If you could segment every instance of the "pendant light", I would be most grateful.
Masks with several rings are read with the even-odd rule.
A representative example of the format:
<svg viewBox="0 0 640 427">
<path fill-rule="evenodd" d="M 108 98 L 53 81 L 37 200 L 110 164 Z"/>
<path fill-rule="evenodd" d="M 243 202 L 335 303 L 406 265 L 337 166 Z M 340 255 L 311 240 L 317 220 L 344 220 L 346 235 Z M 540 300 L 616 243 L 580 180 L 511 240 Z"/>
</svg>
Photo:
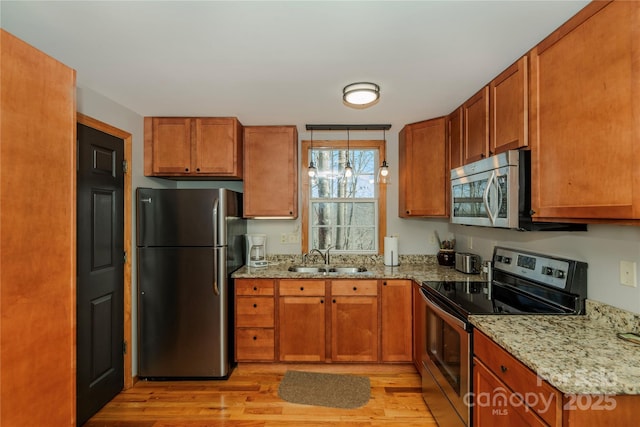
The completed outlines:
<svg viewBox="0 0 640 427">
<path fill-rule="evenodd" d="M 350 161 L 350 142 L 349 129 L 347 129 L 347 138 L 348 136 L 347 143 L 347 161 L 346 165 L 344 169 L 344 178 L 348 178 L 352 177 L 353 173 L 353 170 Z"/>
<path fill-rule="evenodd" d="M 313 130 L 311 130 L 311 134 L 310 155 L 310 162 L 307 170 L 309 178 L 313 181 L 317 176 L 317 169 L 314 161 L 313 160 Z"/>
<path fill-rule="evenodd" d="M 389 184 L 390 182 L 389 168 L 385 158 L 383 158 L 383 161 L 379 169 L 377 179 L 378 183 L 383 184 Z M 384 129 L 383 130 L 383 141 L 385 141 L 385 146 L 386 144 L 386 133 Z M 386 151 L 386 146 L 385 148 L 385 153 Z"/>
</svg>

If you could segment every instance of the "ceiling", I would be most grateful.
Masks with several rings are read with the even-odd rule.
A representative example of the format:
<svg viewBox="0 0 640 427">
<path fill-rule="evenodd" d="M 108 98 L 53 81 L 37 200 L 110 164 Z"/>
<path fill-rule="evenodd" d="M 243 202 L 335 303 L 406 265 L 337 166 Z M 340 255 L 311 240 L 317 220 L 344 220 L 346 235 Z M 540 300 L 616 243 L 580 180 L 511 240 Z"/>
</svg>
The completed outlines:
<svg viewBox="0 0 640 427">
<path fill-rule="evenodd" d="M 404 124 L 448 114 L 585 5 L 588 1 L 149 1 L 125 2 L 55 1 L 1 1 L 0 8 L 1 27 L 77 70 L 77 85 L 93 90 L 143 116 L 237 116 L 244 125 L 295 124 L 301 132 L 305 123 L 391 123 L 396 134 Z M 356 81 L 370 81 L 381 85 L 381 100 L 368 109 L 351 109 L 342 103 L 342 87 Z"/>
</svg>

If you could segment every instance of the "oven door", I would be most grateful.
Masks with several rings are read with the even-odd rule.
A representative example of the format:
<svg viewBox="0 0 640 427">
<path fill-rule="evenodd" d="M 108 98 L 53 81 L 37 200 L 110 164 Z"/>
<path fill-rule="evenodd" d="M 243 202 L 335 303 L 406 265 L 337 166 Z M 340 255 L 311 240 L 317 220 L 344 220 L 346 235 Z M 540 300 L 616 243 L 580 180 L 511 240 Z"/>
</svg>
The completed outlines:
<svg viewBox="0 0 640 427">
<path fill-rule="evenodd" d="M 469 405 L 471 380 L 470 369 L 471 333 L 466 321 L 462 320 L 448 312 L 427 296 L 425 290 L 420 290 L 425 304 L 426 330 L 425 342 L 421 357 L 424 370 L 422 381 L 422 396 L 439 425 L 454 426 L 468 426 L 470 422 L 471 407 Z"/>
</svg>

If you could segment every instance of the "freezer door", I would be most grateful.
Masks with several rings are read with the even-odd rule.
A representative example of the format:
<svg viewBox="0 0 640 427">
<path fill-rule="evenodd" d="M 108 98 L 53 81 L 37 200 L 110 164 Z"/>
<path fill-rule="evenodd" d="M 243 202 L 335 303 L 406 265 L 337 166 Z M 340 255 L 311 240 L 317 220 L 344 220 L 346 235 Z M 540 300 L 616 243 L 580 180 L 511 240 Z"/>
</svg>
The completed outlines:
<svg viewBox="0 0 640 427">
<path fill-rule="evenodd" d="M 232 315 L 230 280 L 225 270 L 226 248 L 170 248 L 138 248 L 138 278 L 139 376 L 143 378 L 223 378 L 229 375 L 233 358 L 231 341 Z"/>
<path fill-rule="evenodd" d="M 227 246 L 226 222 L 228 218 L 242 216 L 239 193 L 222 189 L 159 189 L 137 188 L 137 246 Z"/>
</svg>

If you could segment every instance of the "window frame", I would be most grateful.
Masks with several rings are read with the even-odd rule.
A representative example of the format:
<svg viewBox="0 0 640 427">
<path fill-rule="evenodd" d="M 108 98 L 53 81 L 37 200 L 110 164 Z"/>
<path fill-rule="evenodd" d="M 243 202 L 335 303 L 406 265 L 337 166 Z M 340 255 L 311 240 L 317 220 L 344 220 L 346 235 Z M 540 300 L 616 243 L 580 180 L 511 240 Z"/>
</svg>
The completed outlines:
<svg viewBox="0 0 640 427">
<path fill-rule="evenodd" d="M 307 253 L 310 249 L 309 244 L 310 214 L 309 210 L 310 202 L 310 191 L 309 178 L 306 172 L 309 164 L 309 151 L 311 147 L 311 140 L 303 140 L 301 143 L 301 184 L 302 198 L 301 220 L 302 224 L 301 241 L 302 252 Z M 350 149 L 371 149 L 378 150 L 378 159 L 386 159 L 386 140 L 351 140 L 347 142 L 346 140 L 313 140 L 313 149 L 346 149 L 348 145 Z M 378 187 L 378 211 L 377 215 L 378 221 L 377 227 L 378 247 L 378 255 L 382 255 L 384 252 L 383 244 L 386 233 L 386 225 L 387 221 L 386 206 L 387 199 L 386 195 L 387 185 L 377 183 Z M 377 177 L 379 166 L 377 164 L 374 173 L 374 177 Z M 350 254 L 358 254 L 349 251 Z"/>
</svg>

